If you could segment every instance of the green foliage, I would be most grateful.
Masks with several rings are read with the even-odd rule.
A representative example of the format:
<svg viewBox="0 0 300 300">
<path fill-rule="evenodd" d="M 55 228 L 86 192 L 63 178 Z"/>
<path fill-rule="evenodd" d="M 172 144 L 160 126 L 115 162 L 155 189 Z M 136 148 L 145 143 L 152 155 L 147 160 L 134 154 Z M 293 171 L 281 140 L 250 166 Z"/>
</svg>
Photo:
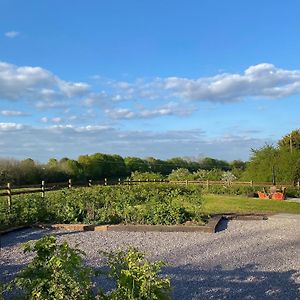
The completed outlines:
<svg viewBox="0 0 300 300">
<path fill-rule="evenodd" d="M 272 172 L 273 168 L 278 160 L 278 150 L 271 145 L 267 145 L 257 150 L 252 150 L 252 155 L 249 164 L 247 165 L 246 170 L 243 176 L 243 179 L 248 180 L 252 180 L 258 182 L 272 182 L 272 178 L 273 174 Z"/>
<path fill-rule="evenodd" d="M 296 187 L 294 188 L 290 188 L 290 187 L 286 189 L 286 196 L 289 197 L 296 198 L 300 198 L 300 189 Z"/>
<path fill-rule="evenodd" d="M 169 299 L 170 286 L 170 282 L 169 278 L 160 278 L 159 274 L 164 263 L 161 261 L 151 263 L 145 259 L 145 255 L 134 248 L 130 248 L 126 251 L 121 251 L 114 253 L 102 252 L 108 259 L 109 273 L 100 273 L 115 281 L 117 288 L 105 294 L 100 286 L 98 295 L 93 294 L 93 288 L 96 284 L 91 281 L 100 272 L 95 272 L 90 268 L 84 266 L 82 259 L 84 252 L 70 247 L 66 242 L 59 244 L 54 236 L 45 236 L 33 244 L 30 242 L 24 243 L 24 253 L 33 252 L 36 254 L 32 261 L 8 284 L 4 285 L 0 285 L 0 299 L 4 299 L 4 295 L 14 296 L 18 299 L 31 300 L 69 300 L 80 300 L 103 299 L 110 300 L 145 299 Z"/>
<path fill-rule="evenodd" d="M 296 130 L 294 130 L 288 134 L 278 141 L 278 146 L 281 148 L 283 148 L 292 152 L 294 151 L 292 150 L 300 150 L 300 130 L 298 129 Z"/>
<path fill-rule="evenodd" d="M 13 203 L 10 213 L 8 210 L 7 202 L 4 197 L 0 197 L 0 224 L 7 227 L 7 226 L 12 225 L 14 226 L 21 225 L 33 224 L 39 222 L 45 221 L 47 218 L 47 209 L 45 203 L 43 199 L 40 195 L 34 194 L 24 194 L 26 195 L 13 196 Z"/>
<path fill-rule="evenodd" d="M 25 244 L 25 253 L 32 251 L 36 253 L 36 255 L 31 263 L 17 275 L 8 288 L 15 291 L 19 290 L 21 299 L 49 300 L 66 299 L 92 299 L 92 288 L 91 279 L 93 274 L 91 269 L 83 266 L 81 257 L 84 253 L 77 249 L 72 249 L 66 242 L 57 245 L 55 236 L 46 236 L 37 241 L 33 246 L 30 242 Z"/>
<path fill-rule="evenodd" d="M 207 170 L 218 169 L 225 171 L 230 170 L 230 168 L 231 168 L 229 163 L 223 160 L 214 159 L 209 157 L 205 157 L 207 158 L 203 158 L 199 163 L 199 169 L 203 169 Z"/>
<path fill-rule="evenodd" d="M 124 186 L 98 186 L 87 188 L 66 189 L 53 192 L 47 192 L 45 198 L 41 198 L 39 194 L 31 194 L 16 196 L 13 197 L 13 203 L 11 212 L 7 213 L 6 199 L 0 198 L 0 219 L 1 223 L 9 225 L 12 224 L 30 224 L 38 222 L 49 223 L 82 223 L 105 224 L 131 223 L 138 224 L 176 224 L 195 219 L 200 220 L 202 200 L 200 187 L 168 185 L 164 184 L 140 184 L 142 185 Z"/>
<path fill-rule="evenodd" d="M 40 164 L 34 161 L 30 158 L 20 161 L 14 160 L 0 159 L 0 186 L 9 182 L 15 185 L 38 184 L 43 180 L 47 182 L 65 182 L 70 178 L 75 181 L 98 180 L 105 178 L 123 178 L 129 175 L 133 172 L 141 172 L 157 173 L 163 176 L 167 176 L 174 170 L 182 168 L 194 172 L 200 169 L 210 171 L 214 169 L 225 171 L 232 168 L 239 172 L 242 170 L 243 162 L 239 161 L 235 161 L 231 163 L 221 160 L 214 159 L 208 157 L 200 160 L 188 158 L 177 157 L 166 160 L 162 160 L 151 157 L 144 159 L 133 157 L 122 158 L 121 156 L 101 153 L 97 153 L 89 155 L 80 155 L 77 160 L 70 159 L 66 157 L 59 160 L 55 158 L 50 158 L 47 164 Z"/>
<path fill-rule="evenodd" d="M 223 172 L 221 180 L 225 183 L 228 184 L 230 184 L 237 179 L 235 175 L 231 172 L 229 171 L 225 171 L 227 172 Z"/>
<path fill-rule="evenodd" d="M 261 187 L 241 186 L 236 186 L 218 185 L 210 185 L 209 187 L 205 189 L 205 192 L 210 194 L 221 195 L 237 195 L 250 196 L 252 197 L 257 191 L 261 190 Z"/>
<path fill-rule="evenodd" d="M 108 276 L 116 281 L 118 287 L 106 294 L 102 291 L 100 299 L 125 300 L 150 300 L 154 299 L 161 300 L 165 300 L 170 299 L 169 295 L 170 291 L 170 282 L 169 278 L 160 278 L 158 275 L 164 263 L 160 261 L 152 263 L 146 260 L 143 253 L 132 247 L 131 247 L 126 251 L 120 251 L 116 253 L 103 253 L 107 256 L 109 268 Z"/>
<path fill-rule="evenodd" d="M 127 174 L 131 174 L 131 173 L 136 171 L 141 172 L 145 172 L 149 171 L 149 167 L 148 163 L 144 160 L 140 158 L 134 157 L 126 157 L 124 160 L 124 161 L 126 168 Z"/>
<path fill-rule="evenodd" d="M 140 180 L 143 181 L 149 180 L 151 181 L 155 180 L 159 181 L 159 180 L 163 179 L 163 177 L 160 173 L 150 172 L 142 172 L 136 171 L 131 173 L 130 179 L 136 181 Z"/>
<path fill-rule="evenodd" d="M 187 209 L 181 206 L 172 199 L 167 199 L 163 200 L 165 201 L 154 203 L 149 203 L 148 206 L 147 214 L 145 214 L 145 218 L 144 223 L 149 224 L 157 224 L 168 225 L 181 224 L 187 221 L 192 220 L 193 216 L 191 212 L 187 211 Z"/>
<path fill-rule="evenodd" d="M 300 178 L 300 150 L 294 149 L 291 153 L 290 149 L 284 147 L 278 148 L 268 145 L 257 150 L 253 150 L 253 153 L 249 163 L 247 165 L 245 173 L 243 174 L 242 178 L 246 180 L 252 180 L 258 182 L 272 182 L 273 176 L 273 167 L 275 172 L 276 182 L 290 182 L 288 183 L 297 182 Z"/>
<path fill-rule="evenodd" d="M 156 173 L 158 173 L 163 174 L 161 175 L 166 175 L 170 173 L 172 169 L 171 165 L 168 162 L 151 157 L 149 157 L 144 160 L 148 163 L 150 171 Z"/>
<path fill-rule="evenodd" d="M 172 181 L 189 180 L 193 180 L 194 178 L 193 174 L 187 169 L 185 168 L 178 168 L 180 169 L 172 170 L 172 171 L 168 176 L 168 180 Z"/>
<path fill-rule="evenodd" d="M 199 181 L 207 180 L 218 181 L 222 180 L 222 178 L 225 172 L 220 169 L 212 169 L 210 170 L 200 169 L 192 173 L 187 169 L 181 168 L 176 170 L 173 170 L 171 174 L 169 174 L 168 179 L 172 181 L 193 180 L 201 180 Z"/>
</svg>

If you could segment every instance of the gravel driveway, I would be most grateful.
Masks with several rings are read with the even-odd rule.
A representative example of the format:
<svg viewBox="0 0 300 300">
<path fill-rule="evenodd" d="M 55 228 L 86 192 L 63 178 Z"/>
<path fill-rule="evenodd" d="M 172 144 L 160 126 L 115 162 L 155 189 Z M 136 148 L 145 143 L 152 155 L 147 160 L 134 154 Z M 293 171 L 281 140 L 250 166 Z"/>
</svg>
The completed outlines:
<svg viewBox="0 0 300 300">
<path fill-rule="evenodd" d="M 215 234 L 201 233 L 118 232 L 76 232 L 37 230 L 24 230 L 1 236 L 0 275 L 1 282 L 8 280 L 10 274 L 14 273 L 32 258 L 23 254 L 19 247 L 21 243 L 31 239 L 35 240 L 46 234 L 52 233 L 56 234 L 59 240 L 66 240 L 73 246 L 79 243 L 79 247 L 87 253 L 86 263 L 91 266 L 98 267 L 103 265 L 103 259 L 97 254 L 98 250 L 110 250 L 122 248 L 126 245 L 133 245 L 147 253 L 147 257 L 154 260 L 163 259 L 169 264 L 163 269 L 163 273 L 170 275 L 173 292 L 173 299 L 300 299 L 300 218 L 296 216 L 281 215 L 272 217 L 268 220 L 262 221 L 231 221 L 222 225 L 221 231 Z"/>
</svg>

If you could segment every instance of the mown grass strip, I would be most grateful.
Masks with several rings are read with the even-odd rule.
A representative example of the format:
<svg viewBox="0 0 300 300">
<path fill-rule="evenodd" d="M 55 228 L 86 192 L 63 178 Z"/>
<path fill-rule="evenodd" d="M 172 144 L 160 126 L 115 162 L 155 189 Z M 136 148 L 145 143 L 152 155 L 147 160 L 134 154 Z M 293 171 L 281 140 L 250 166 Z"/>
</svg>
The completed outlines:
<svg viewBox="0 0 300 300">
<path fill-rule="evenodd" d="M 202 213 L 206 214 L 223 213 L 283 213 L 300 214 L 300 203 L 296 203 L 283 201 L 273 200 L 264 200 L 255 198 L 251 198 L 240 196 L 214 195 L 212 194 L 203 195 Z"/>
</svg>

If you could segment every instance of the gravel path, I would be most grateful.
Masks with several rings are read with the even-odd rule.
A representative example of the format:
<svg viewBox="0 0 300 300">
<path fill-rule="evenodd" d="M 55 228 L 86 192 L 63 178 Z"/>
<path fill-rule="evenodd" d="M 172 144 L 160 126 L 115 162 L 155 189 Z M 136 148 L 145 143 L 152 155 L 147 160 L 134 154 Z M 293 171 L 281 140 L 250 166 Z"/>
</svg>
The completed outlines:
<svg viewBox="0 0 300 300">
<path fill-rule="evenodd" d="M 122 248 L 126 245 L 132 245 L 147 253 L 147 257 L 154 260 L 161 259 L 165 260 L 169 265 L 163 269 L 164 274 L 168 274 L 171 278 L 171 283 L 173 290 L 173 299 L 300 299 L 300 218 L 288 216 L 275 216 L 266 221 L 231 221 L 227 224 L 223 224 L 223 230 L 215 234 L 197 233 L 121 232 L 76 232 L 37 230 L 24 230 L 12 233 L 1 237 L 0 269 L 0 280 L 5 281 L 21 267 L 30 261 L 31 257 L 23 254 L 19 247 L 21 243 L 31 239 L 35 240 L 46 234 L 52 233 L 56 234 L 59 240 L 67 240 L 72 246 L 76 245 L 87 253 L 87 264 L 94 267 L 100 267 L 104 262 L 96 252 L 103 250 L 107 251 Z"/>
</svg>

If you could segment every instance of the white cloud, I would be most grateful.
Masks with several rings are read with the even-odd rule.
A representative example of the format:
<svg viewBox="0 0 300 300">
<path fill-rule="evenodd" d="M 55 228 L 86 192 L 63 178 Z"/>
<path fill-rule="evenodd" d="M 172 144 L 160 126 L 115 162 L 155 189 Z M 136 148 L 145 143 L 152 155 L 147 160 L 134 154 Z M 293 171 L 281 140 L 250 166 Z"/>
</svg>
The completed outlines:
<svg viewBox="0 0 300 300">
<path fill-rule="evenodd" d="M 80 97 L 89 91 L 89 85 L 82 82 L 68 82 L 61 79 L 56 76 L 49 71 L 40 67 L 23 66 L 19 67 L 15 65 L 4 62 L 0 62 L 0 99 L 11 100 L 28 100 L 36 102 L 38 107 L 41 108 L 57 107 L 60 102 L 75 97 Z"/>
<path fill-rule="evenodd" d="M 285 97 L 300 92 L 300 71 L 296 70 L 291 71 L 278 68 L 271 64 L 264 63 L 253 66 L 251 66 L 242 74 L 223 74 L 212 77 L 207 77 L 196 79 L 191 79 L 172 77 L 160 79 L 160 82 L 166 90 L 172 91 L 173 95 L 183 99 L 196 100 L 218 101 L 220 102 L 237 101 L 247 97 L 273 98 L 272 99 Z"/>
<path fill-rule="evenodd" d="M 41 122 L 46 123 L 50 122 L 49 121 L 49 118 L 45 117 L 42 117 L 41 120 Z"/>
<path fill-rule="evenodd" d="M 112 128 L 106 125 L 86 125 L 88 126 L 83 126 L 76 128 L 75 127 L 75 131 L 80 132 L 96 132 L 105 131 L 110 129 Z"/>
<path fill-rule="evenodd" d="M 185 116 L 189 115 L 193 112 L 193 108 L 182 105 L 182 106 L 176 103 L 172 102 L 158 108 L 152 109 L 145 109 L 145 108 L 134 111 L 126 108 L 122 108 L 106 109 L 105 112 L 109 116 L 114 119 L 138 119 L 151 118 L 165 116 Z"/>
<path fill-rule="evenodd" d="M 60 125 L 53 125 L 47 128 L 47 129 L 52 130 L 59 130 L 72 129 L 74 128 L 73 125 L 69 124 L 64 125 L 58 124 Z"/>
<path fill-rule="evenodd" d="M 63 119 L 60 117 L 55 117 L 51 118 L 47 117 L 43 117 L 39 120 L 43 123 L 59 123 L 63 122 Z"/>
<path fill-rule="evenodd" d="M 25 116 L 29 114 L 20 111 L 10 110 L 2 110 L 1 112 L 0 110 L 0 114 L 4 116 Z"/>
<path fill-rule="evenodd" d="M 193 100 L 217 102 L 230 102 L 239 101 L 249 97 L 269 98 L 273 99 L 286 97 L 300 92 L 300 70 L 286 70 L 267 63 L 262 63 L 247 68 L 242 74 L 234 73 L 225 73 L 210 77 L 203 77 L 192 79 L 181 77 L 172 77 L 162 78 L 158 77 L 151 80 L 145 80 L 139 79 L 132 83 L 124 82 L 112 82 L 111 85 L 115 92 L 121 95 L 121 100 L 132 99 L 142 99 L 168 101 L 176 99 L 179 100 Z"/>
<path fill-rule="evenodd" d="M 0 131 L 7 131 L 20 130 L 24 128 L 24 125 L 23 124 L 13 123 L 0 123 Z"/>
<path fill-rule="evenodd" d="M 14 31 L 8 31 L 10 32 L 6 32 L 5 35 L 6 37 L 10 38 L 14 38 L 18 36 L 19 34 L 20 36 L 20 32 Z"/>
<path fill-rule="evenodd" d="M 68 105 L 66 101 L 60 101 L 62 102 L 56 101 L 38 101 L 35 103 L 35 107 L 39 109 L 57 108 L 64 108 Z"/>
<path fill-rule="evenodd" d="M 121 101 L 128 100 L 132 98 L 125 94 L 122 95 L 117 93 L 113 94 L 108 93 L 105 91 L 100 91 L 102 92 L 95 93 L 91 93 L 83 100 L 83 104 L 86 106 L 91 107 L 96 105 L 99 106 L 105 106 L 113 104 Z"/>
<path fill-rule="evenodd" d="M 110 102 L 110 98 L 108 94 L 106 92 L 102 91 L 103 92 L 95 93 L 91 93 L 85 98 L 83 102 L 85 106 L 91 107 L 95 105 L 102 105 L 107 103 Z"/>
</svg>

